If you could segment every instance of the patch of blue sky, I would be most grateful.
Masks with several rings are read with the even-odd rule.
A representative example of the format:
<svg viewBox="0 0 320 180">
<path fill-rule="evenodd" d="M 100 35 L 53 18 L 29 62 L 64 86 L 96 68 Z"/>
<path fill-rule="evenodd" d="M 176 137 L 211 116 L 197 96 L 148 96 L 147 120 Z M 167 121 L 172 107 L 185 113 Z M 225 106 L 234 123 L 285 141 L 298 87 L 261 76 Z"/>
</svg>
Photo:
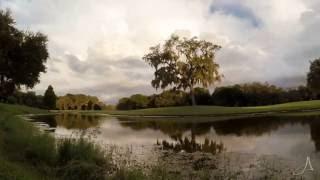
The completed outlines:
<svg viewBox="0 0 320 180">
<path fill-rule="evenodd" d="M 262 21 L 257 17 L 251 9 L 243 5 L 237 1 L 225 1 L 221 0 L 219 1 L 215 1 L 211 4 L 210 9 L 209 9 L 212 14 L 219 12 L 224 14 L 231 15 L 236 17 L 250 22 L 252 26 L 259 28 L 262 24 Z"/>
</svg>

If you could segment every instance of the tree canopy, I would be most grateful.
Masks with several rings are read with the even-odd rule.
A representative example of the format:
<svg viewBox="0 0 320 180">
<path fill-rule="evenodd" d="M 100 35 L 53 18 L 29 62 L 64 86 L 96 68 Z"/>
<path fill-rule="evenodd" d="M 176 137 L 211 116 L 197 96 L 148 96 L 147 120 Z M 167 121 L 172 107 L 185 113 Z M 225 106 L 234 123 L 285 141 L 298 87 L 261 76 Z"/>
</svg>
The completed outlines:
<svg viewBox="0 0 320 180">
<path fill-rule="evenodd" d="M 5 98 L 12 94 L 17 87 L 24 86 L 27 88 L 31 88 L 35 86 L 39 81 L 39 76 L 41 72 L 45 72 L 46 68 L 45 63 L 49 55 L 47 49 L 47 37 L 41 33 L 26 32 L 19 30 L 15 27 L 15 22 L 11 15 L 9 11 L 4 11 L 0 10 L 0 78 L 0 100 Z"/>
<path fill-rule="evenodd" d="M 56 109 L 56 104 L 57 96 L 56 96 L 52 86 L 50 84 L 45 92 L 43 99 L 43 103 L 46 108 L 49 109 Z"/>
<path fill-rule="evenodd" d="M 93 96 L 86 95 L 82 94 L 67 94 L 64 96 L 59 97 L 56 103 L 56 105 L 57 109 L 62 110 L 99 110 L 104 109 L 105 105 L 104 103 L 100 101 L 97 97 Z"/>
<path fill-rule="evenodd" d="M 317 59 L 311 62 L 310 67 L 309 73 L 307 75 L 307 84 L 308 88 L 309 88 L 316 94 L 320 94 L 320 58 Z"/>
<path fill-rule="evenodd" d="M 154 88 L 161 88 L 163 89 L 169 86 L 173 87 L 176 89 L 189 89 L 191 96 L 193 105 L 195 105 L 194 87 L 198 85 L 206 87 L 212 85 L 216 82 L 221 80 L 221 75 L 219 72 L 219 65 L 215 61 L 215 54 L 221 47 L 205 40 L 199 40 L 196 36 L 190 39 L 184 38 L 174 35 L 172 35 L 170 39 L 166 40 L 163 46 L 159 45 L 150 48 L 150 52 L 143 57 L 143 58 L 149 65 L 155 69 L 154 78 L 151 83 Z"/>
</svg>

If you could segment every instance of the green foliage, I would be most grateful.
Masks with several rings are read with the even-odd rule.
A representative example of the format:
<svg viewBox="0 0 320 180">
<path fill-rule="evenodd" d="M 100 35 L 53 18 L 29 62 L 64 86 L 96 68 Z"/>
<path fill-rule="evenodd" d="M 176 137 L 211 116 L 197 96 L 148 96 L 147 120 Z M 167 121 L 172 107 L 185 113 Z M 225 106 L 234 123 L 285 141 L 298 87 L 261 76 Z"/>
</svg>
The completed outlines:
<svg viewBox="0 0 320 180">
<path fill-rule="evenodd" d="M 310 69 L 307 75 L 307 87 L 311 89 L 313 93 L 320 94 L 320 58 L 311 62 L 310 67 Z"/>
<path fill-rule="evenodd" d="M 57 98 L 55 94 L 52 86 L 50 84 L 45 92 L 43 99 L 43 103 L 44 107 L 46 107 L 48 109 L 56 109 L 56 102 Z"/>
<path fill-rule="evenodd" d="M 14 162 L 2 157 L 0 157 L 0 179 L 3 180 L 48 180 L 53 180 L 54 178 L 44 176 L 37 172 L 33 169 L 29 168 L 27 165 Z"/>
<path fill-rule="evenodd" d="M 58 158 L 57 158 L 60 168 L 58 172 L 58 176 L 64 179 L 69 180 L 88 180 L 86 179 L 95 180 L 101 180 L 105 179 L 106 170 L 110 169 L 111 165 L 106 157 L 104 152 L 101 147 L 87 141 L 81 138 L 79 139 L 66 139 L 62 140 L 58 146 Z"/>
<path fill-rule="evenodd" d="M 58 149 L 58 164 L 62 165 L 66 165 L 68 162 L 73 161 L 81 161 L 90 162 L 99 165 L 106 165 L 104 151 L 102 151 L 100 147 L 83 139 L 84 138 L 79 138 L 81 139 L 65 139 L 60 141 L 62 142 L 59 142 Z"/>
<path fill-rule="evenodd" d="M 4 11 L 0 10 L 0 78 L 0 100 L 3 100 L 14 92 L 15 88 L 23 85 L 28 88 L 32 88 L 36 84 L 39 82 L 39 76 L 41 72 L 45 72 L 46 67 L 44 65 L 48 57 L 47 44 L 47 37 L 40 33 L 36 33 L 20 31 L 15 27 L 15 23 L 9 11 Z"/>
<path fill-rule="evenodd" d="M 149 101 L 148 97 L 140 94 L 134 94 L 136 95 L 132 95 L 130 98 L 130 99 L 133 104 L 133 109 L 140 109 L 147 108 Z"/>
<path fill-rule="evenodd" d="M 116 109 L 116 106 L 114 105 L 106 105 L 103 110 L 111 111 Z"/>
<path fill-rule="evenodd" d="M 152 167 L 151 172 L 149 176 L 149 179 L 156 180 L 176 180 L 183 179 L 183 177 L 182 176 L 178 174 L 170 173 L 166 167 L 166 165 L 164 164 L 160 164 L 160 165 Z"/>
<path fill-rule="evenodd" d="M 119 169 L 110 179 L 113 180 L 149 180 L 143 173 L 140 169 L 132 169 L 123 168 Z"/>
<path fill-rule="evenodd" d="M 29 113 L 44 113 L 46 111 L 23 106 L 0 104 L 0 179 L 42 179 L 89 179 L 104 179 L 106 170 L 110 169 L 110 164 L 111 160 L 107 159 L 104 152 L 100 147 L 83 139 L 74 140 L 70 139 L 63 140 L 57 144 L 53 136 L 41 132 L 26 121 L 15 115 Z"/>
<path fill-rule="evenodd" d="M 215 61 L 215 54 L 221 47 L 210 42 L 199 40 L 195 37 L 188 39 L 186 38 L 182 39 L 172 34 L 171 38 L 166 41 L 163 46 L 158 45 L 150 48 L 150 53 L 146 54 L 143 58 L 149 65 L 155 69 L 154 78 L 151 83 L 153 87 L 163 89 L 169 86 L 173 86 L 178 89 L 189 89 L 191 96 L 193 105 L 195 105 L 195 101 L 193 89 L 196 85 L 200 85 L 207 87 L 222 79 L 218 71 L 219 65 Z"/>
<path fill-rule="evenodd" d="M 148 96 L 145 96 L 140 94 L 136 94 L 129 97 L 121 98 L 118 103 L 117 105 L 117 109 L 120 110 L 125 110 L 140 109 L 158 107 L 179 106 L 185 105 L 189 105 L 188 100 L 188 94 L 182 91 L 172 90 L 166 90 L 168 91 L 164 91 L 160 94 Z"/>
<path fill-rule="evenodd" d="M 63 167 L 59 173 L 59 177 L 66 180 L 102 180 L 106 179 L 105 176 L 105 169 L 93 163 L 91 163 L 83 161 L 69 161 L 67 165 Z"/>
<path fill-rule="evenodd" d="M 202 88 L 200 87 L 194 88 L 194 92 L 195 98 L 199 105 L 209 105 L 246 107 L 247 106 L 257 106 L 278 104 L 282 103 L 300 101 L 305 101 L 310 100 L 314 98 L 313 94 L 310 89 L 304 86 L 300 86 L 296 88 L 285 89 L 266 83 L 253 82 L 253 83 L 238 84 L 230 86 L 224 86 L 216 88 L 211 96 L 208 89 Z M 172 90 L 166 90 L 159 94 L 154 94 L 150 96 L 136 95 L 132 96 L 128 98 L 124 98 L 120 99 L 117 105 L 117 110 L 126 110 L 150 108 L 166 107 L 177 106 L 187 106 L 191 104 L 191 100 L 188 96 L 190 95 L 183 91 L 171 89 Z M 137 100 L 138 98 L 131 98 L 136 97 L 143 97 L 144 101 L 143 100 L 144 104 L 138 105 Z"/>
<path fill-rule="evenodd" d="M 60 110 L 100 110 L 104 108 L 105 106 L 105 104 L 100 101 L 99 100 L 98 98 L 94 96 L 90 96 L 82 94 L 67 94 L 67 95 L 59 97 L 56 103 L 56 107 Z"/>
<path fill-rule="evenodd" d="M 27 106 L 39 108 L 44 108 L 43 101 L 43 96 L 39 95 L 36 95 L 35 92 L 30 91 L 26 92 L 17 91 L 17 89 L 14 93 L 6 98 L 6 103 L 13 104 L 27 105 Z"/>
<path fill-rule="evenodd" d="M 8 96 L 7 98 L 7 102 L 10 104 L 17 104 L 18 102 L 17 98 L 14 96 Z"/>
<path fill-rule="evenodd" d="M 232 86 L 228 87 L 222 87 L 216 88 L 213 94 L 212 95 L 212 103 L 216 105 L 225 106 L 244 106 L 246 103 L 246 101 L 244 93 L 241 91 L 239 86 Z"/>
<path fill-rule="evenodd" d="M 143 109 L 148 107 L 149 102 L 149 98 L 146 96 L 139 94 L 135 94 L 128 98 L 121 98 L 118 103 L 117 105 L 117 109 L 120 110 L 138 109 Z"/>
<path fill-rule="evenodd" d="M 280 94 L 282 91 L 282 89 L 270 84 L 266 83 L 263 84 L 258 82 L 254 82 L 252 83 L 248 83 L 240 85 L 239 86 L 239 87 L 244 94 L 246 99 L 247 100 L 246 105 L 252 106 L 265 105 L 272 104 L 276 104 L 280 103 Z"/>
<path fill-rule="evenodd" d="M 301 86 L 297 88 L 288 89 L 286 90 L 267 83 L 262 84 L 262 83 L 255 82 L 253 83 L 247 83 L 243 84 L 216 88 L 212 96 L 212 105 L 229 106 L 254 106 L 269 105 L 283 103 L 288 102 L 310 100 L 312 96 L 312 94 L 307 87 Z"/>
<path fill-rule="evenodd" d="M 150 106 L 151 107 L 163 107 L 178 106 L 189 105 L 188 100 L 188 94 L 182 91 L 172 90 L 166 90 L 168 91 L 164 91 L 160 94 L 151 96 L 150 99 L 151 99 Z"/>
<path fill-rule="evenodd" d="M 118 103 L 116 108 L 119 110 L 129 110 L 133 109 L 132 103 L 131 102 L 129 98 L 125 97 L 123 98 L 121 98 Z"/>
<path fill-rule="evenodd" d="M 194 88 L 194 92 L 196 101 L 198 105 L 210 105 L 211 101 L 211 96 L 209 90 L 204 88 L 196 87 L 198 88 Z"/>
</svg>

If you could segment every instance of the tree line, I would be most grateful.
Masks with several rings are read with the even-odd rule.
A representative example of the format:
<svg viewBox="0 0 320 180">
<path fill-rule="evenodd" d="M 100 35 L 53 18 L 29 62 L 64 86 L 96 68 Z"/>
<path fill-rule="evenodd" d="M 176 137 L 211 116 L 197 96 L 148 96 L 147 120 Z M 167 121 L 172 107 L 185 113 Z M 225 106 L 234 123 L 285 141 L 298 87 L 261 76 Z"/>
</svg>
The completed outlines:
<svg viewBox="0 0 320 180">
<path fill-rule="evenodd" d="M 270 105 L 289 102 L 310 100 L 319 98 L 306 86 L 300 86 L 296 88 L 292 88 L 286 89 L 265 83 L 254 82 L 252 83 L 239 84 L 228 86 L 217 87 L 212 94 L 208 89 L 199 87 L 194 88 L 194 97 L 197 105 L 228 106 L 234 107 L 237 106 L 251 106 Z M 116 106 L 118 110 L 126 110 L 150 108 L 178 106 L 188 106 L 192 104 L 192 100 L 189 93 L 184 91 L 171 89 L 172 90 L 166 90 L 159 94 L 155 94 L 148 96 L 140 94 L 136 94 L 129 97 L 121 98 Z"/>
<path fill-rule="evenodd" d="M 32 91 L 22 92 L 24 91 L 15 90 L 11 95 L 6 98 L 3 102 L 11 104 L 25 105 L 27 106 L 34 107 L 42 109 L 56 109 L 56 102 L 58 98 L 55 93 L 53 88 L 50 84 L 47 89 L 44 94 L 45 95 L 38 95 L 34 92 Z"/>
<path fill-rule="evenodd" d="M 56 104 L 56 108 L 60 110 L 100 110 L 104 109 L 106 105 L 98 99 L 98 97 L 81 94 L 67 94 L 64 96 L 60 96 L 57 101 Z"/>
</svg>

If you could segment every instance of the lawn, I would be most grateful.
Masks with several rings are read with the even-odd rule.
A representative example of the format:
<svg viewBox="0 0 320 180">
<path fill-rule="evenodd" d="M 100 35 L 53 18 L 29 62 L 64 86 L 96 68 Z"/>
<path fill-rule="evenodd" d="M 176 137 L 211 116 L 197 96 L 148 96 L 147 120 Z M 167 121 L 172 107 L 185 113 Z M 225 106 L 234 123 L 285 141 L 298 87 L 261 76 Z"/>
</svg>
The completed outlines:
<svg viewBox="0 0 320 180">
<path fill-rule="evenodd" d="M 14 115 L 32 114 L 48 113 L 50 111 L 35 108 L 19 105 L 13 105 L 0 103 L 0 116 L 4 113 Z"/>
<path fill-rule="evenodd" d="M 136 110 L 120 111 L 105 111 L 106 114 L 115 115 L 143 116 L 225 116 L 247 114 L 267 113 L 290 112 L 299 112 L 307 110 L 320 110 L 320 100 L 314 100 L 312 101 L 304 101 L 287 103 L 281 104 L 264 106 L 248 107 L 233 107 L 211 106 L 191 106 L 173 107 L 153 108 Z"/>
</svg>

